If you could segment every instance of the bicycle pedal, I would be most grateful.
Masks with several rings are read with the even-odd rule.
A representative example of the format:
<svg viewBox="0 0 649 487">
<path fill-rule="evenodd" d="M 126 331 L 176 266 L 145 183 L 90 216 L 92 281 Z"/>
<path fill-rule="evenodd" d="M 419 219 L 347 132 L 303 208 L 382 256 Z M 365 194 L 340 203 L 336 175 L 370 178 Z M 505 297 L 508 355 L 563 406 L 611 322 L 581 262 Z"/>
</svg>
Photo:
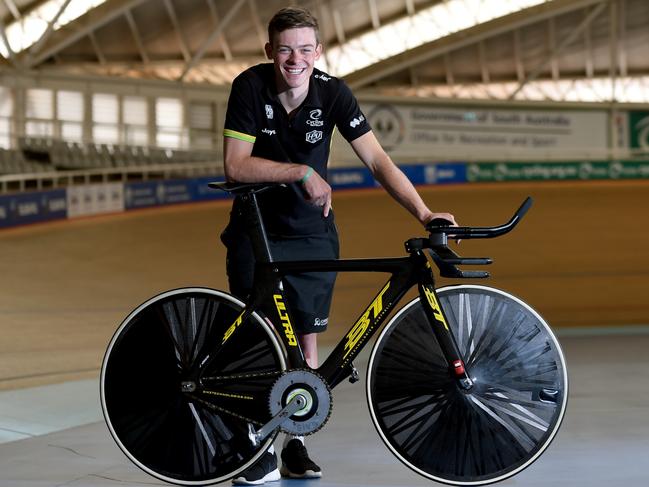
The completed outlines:
<svg viewBox="0 0 649 487">
<path fill-rule="evenodd" d="M 355 366 L 351 363 L 350 362 L 351 374 L 348 381 L 351 383 L 356 383 L 359 379 L 359 375 L 358 371 Z"/>
</svg>

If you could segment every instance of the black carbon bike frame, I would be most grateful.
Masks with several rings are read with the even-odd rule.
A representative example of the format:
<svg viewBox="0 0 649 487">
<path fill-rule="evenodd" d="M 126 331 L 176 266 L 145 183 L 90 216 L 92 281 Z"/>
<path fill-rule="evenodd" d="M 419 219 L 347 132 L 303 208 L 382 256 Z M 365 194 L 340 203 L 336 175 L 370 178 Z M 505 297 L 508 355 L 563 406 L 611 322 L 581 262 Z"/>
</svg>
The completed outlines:
<svg viewBox="0 0 649 487">
<path fill-rule="evenodd" d="M 447 247 L 447 238 L 490 238 L 509 232 L 518 222 L 531 206 L 532 200 L 528 198 L 509 222 L 498 227 L 429 227 L 430 236 L 426 238 L 413 238 L 404 243 L 409 256 L 396 258 L 347 259 L 302 261 L 273 261 L 257 200 L 256 194 L 270 186 L 245 184 L 239 185 L 211 183 L 210 186 L 239 195 L 242 214 L 256 260 L 252 295 L 243 312 L 228 330 L 224 342 L 234 333 L 240 333 L 247 319 L 253 312 L 263 310 L 277 331 L 287 352 L 289 369 L 308 367 L 293 328 L 293 321 L 288 304 L 284 298 L 280 284 L 282 278 L 287 275 L 305 272 L 379 272 L 392 274 L 390 278 L 317 370 L 331 389 L 348 377 L 354 378 L 357 374 L 352 362 L 376 332 L 401 299 L 413 286 L 417 285 L 423 309 L 448 364 L 450 372 L 463 390 L 470 390 L 473 384 L 437 296 L 431 262 L 438 266 L 443 277 L 489 277 L 485 271 L 461 271 L 455 266 L 464 264 L 475 265 L 491 264 L 490 258 L 461 258 Z M 202 369 L 207 369 L 209 359 Z"/>
</svg>

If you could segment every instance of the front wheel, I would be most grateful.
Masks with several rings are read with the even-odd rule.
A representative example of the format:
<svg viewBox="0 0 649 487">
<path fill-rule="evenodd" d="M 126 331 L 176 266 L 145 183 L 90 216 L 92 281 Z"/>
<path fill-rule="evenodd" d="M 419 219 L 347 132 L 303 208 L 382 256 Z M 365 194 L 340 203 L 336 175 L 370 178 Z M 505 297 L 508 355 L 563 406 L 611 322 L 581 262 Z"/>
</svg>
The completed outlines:
<svg viewBox="0 0 649 487">
<path fill-rule="evenodd" d="M 373 349 L 368 366 L 367 395 L 372 419 L 385 444 L 407 467 L 432 480 L 453 485 L 482 485 L 503 480 L 523 470 L 541 455 L 557 433 L 566 409 L 568 393 L 568 380 L 564 356 L 557 340 L 545 321 L 528 305 L 508 293 L 484 286 L 460 285 L 437 289 L 438 297 L 469 373 L 475 384 L 468 394 L 459 388 L 442 353 L 418 297 L 407 304 L 386 326 Z"/>
<path fill-rule="evenodd" d="M 104 417 L 113 438 L 129 459 L 146 472 L 164 481 L 184 485 L 204 485 L 225 480 L 239 473 L 258 459 L 273 442 L 273 434 L 256 446 L 250 441 L 249 433 L 271 419 L 266 398 L 271 386 L 286 368 L 284 349 L 273 328 L 255 312 L 242 324 L 238 319 L 244 307 L 243 303 L 226 293 L 204 288 L 185 288 L 166 292 L 147 301 L 129 315 L 112 338 L 103 362 L 101 374 L 101 400 Z M 231 334 L 233 325 L 242 328 Z"/>
</svg>

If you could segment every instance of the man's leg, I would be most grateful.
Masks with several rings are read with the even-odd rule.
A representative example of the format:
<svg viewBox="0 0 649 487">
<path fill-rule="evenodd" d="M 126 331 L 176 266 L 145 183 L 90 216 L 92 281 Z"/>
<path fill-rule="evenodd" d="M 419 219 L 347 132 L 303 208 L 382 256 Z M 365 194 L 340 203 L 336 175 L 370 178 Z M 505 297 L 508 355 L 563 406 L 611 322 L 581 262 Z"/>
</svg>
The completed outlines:
<svg viewBox="0 0 649 487">
<path fill-rule="evenodd" d="M 293 317 L 297 335 L 308 366 L 314 369 L 318 367 L 317 335 L 326 329 L 336 273 L 306 273 L 288 276 L 283 280 L 285 295 Z M 333 227 L 328 235 L 298 239 L 289 239 L 278 242 L 271 241 L 273 255 L 279 260 L 337 259 L 339 255 L 337 234 Z M 323 475 L 319 466 L 309 458 L 307 450 L 304 445 L 304 437 L 286 436 L 281 454 L 282 464 L 280 471 L 282 476 L 292 478 L 318 478 Z"/>
<path fill-rule="evenodd" d="M 313 369 L 318 368 L 318 358 L 317 339 L 318 333 L 309 333 L 305 334 L 299 334 L 298 337 L 304 355 L 308 365 Z"/>
</svg>

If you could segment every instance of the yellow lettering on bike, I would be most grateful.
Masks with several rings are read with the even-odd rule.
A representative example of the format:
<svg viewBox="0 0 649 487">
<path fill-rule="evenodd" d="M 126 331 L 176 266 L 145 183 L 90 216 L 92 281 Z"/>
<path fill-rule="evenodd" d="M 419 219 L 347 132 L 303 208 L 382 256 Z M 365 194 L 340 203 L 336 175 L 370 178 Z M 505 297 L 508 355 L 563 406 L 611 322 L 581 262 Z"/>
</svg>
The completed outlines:
<svg viewBox="0 0 649 487">
<path fill-rule="evenodd" d="M 345 353 L 343 358 L 347 357 L 359 342 L 365 334 L 373 320 L 377 318 L 383 309 L 383 304 L 382 299 L 390 284 L 389 281 L 384 288 L 379 293 L 363 314 L 357 321 L 346 336 L 347 341 L 345 345 Z M 372 315 L 372 319 L 370 319 L 370 315 Z"/>
<path fill-rule="evenodd" d="M 243 311 L 239 316 L 234 322 L 228 329 L 225 333 L 223 337 L 222 344 L 224 344 L 230 337 L 234 332 L 238 326 L 242 323 Z"/>
<path fill-rule="evenodd" d="M 286 310 L 286 305 L 284 304 L 282 296 L 279 294 L 273 295 L 279 317 L 282 323 L 284 330 L 285 335 L 290 346 L 297 346 L 297 342 L 293 328 L 291 324 L 290 319 Z"/>
<path fill-rule="evenodd" d="M 436 320 L 442 323 L 447 330 L 449 330 L 448 325 L 441 310 L 441 308 L 438 302 L 435 294 L 428 286 L 424 286 L 423 288 L 428 302 L 433 311 L 433 314 Z"/>
</svg>

